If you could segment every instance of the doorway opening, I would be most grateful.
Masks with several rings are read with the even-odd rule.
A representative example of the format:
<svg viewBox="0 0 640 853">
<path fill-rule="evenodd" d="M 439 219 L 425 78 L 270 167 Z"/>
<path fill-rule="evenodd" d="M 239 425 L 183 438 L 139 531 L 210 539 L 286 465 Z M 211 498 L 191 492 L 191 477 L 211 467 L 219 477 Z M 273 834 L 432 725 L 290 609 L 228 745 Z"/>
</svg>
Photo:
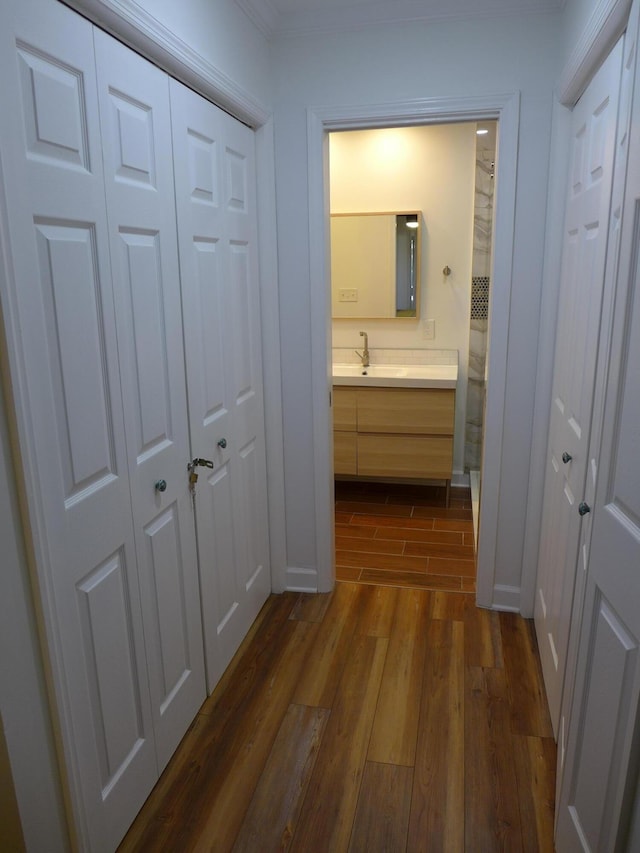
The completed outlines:
<svg viewBox="0 0 640 853">
<path fill-rule="evenodd" d="M 429 485 L 429 464 L 421 479 L 403 484 L 352 478 L 349 435 L 341 421 L 334 435 L 336 490 L 336 578 L 475 592 L 475 545 L 477 541 L 489 296 L 490 286 L 493 200 L 496 148 L 496 122 L 492 120 L 333 132 L 329 134 L 329 201 L 331 220 L 331 338 L 333 362 L 359 362 L 357 353 L 365 328 L 372 362 L 441 365 L 446 361 L 457 364 L 458 377 L 455 395 L 455 431 L 450 440 L 448 470 L 453 469 L 453 501 L 450 507 L 440 484 Z M 411 234 L 416 236 L 417 251 L 404 264 L 404 239 L 407 219 L 415 220 Z M 417 292 L 412 313 L 401 303 L 404 292 Z M 335 389 L 334 399 L 340 413 L 344 389 Z M 395 478 L 394 464 L 382 462 Z M 364 440 L 359 437 L 358 448 L 365 455 Z M 419 461 L 411 456 L 411 470 Z"/>
<path fill-rule="evenodd" d="M 314 436 L 315 502 L 316 510 L 318 591 L 329 591 L 335 580 L 334 556 L 334 487 L 332 458 L 331 365 L 331 331 L 329 229 L 329 135 L 332 131 L 497 120 L 497 160 L 492 270 L 488 367 L 482 460 L 483 478 L 483 498 L 480 508 L 480 533 L 477 557 L 477 603 L 482 606 L 515 608 L 517 591 L 494 586 L 500 489 L 509 316 L 511 295 L 519 116 L 519 98 L 517 93 L 503 95 L 433 99 L 375 106 L 310 109 L 308 116 L 309 198 L 309 222 L 311 273 L 311 312 L 314 317 L 325 317 L 325 323 L 315 322 L 311 329 L 313 399 L 315 430 Z"/>
</svg>

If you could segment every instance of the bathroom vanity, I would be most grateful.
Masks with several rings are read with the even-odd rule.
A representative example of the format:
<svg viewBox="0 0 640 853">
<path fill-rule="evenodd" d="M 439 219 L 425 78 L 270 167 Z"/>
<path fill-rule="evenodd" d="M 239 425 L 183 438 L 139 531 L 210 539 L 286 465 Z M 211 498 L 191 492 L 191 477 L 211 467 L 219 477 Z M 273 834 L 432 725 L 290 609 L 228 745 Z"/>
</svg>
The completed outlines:
<svg viewBox="0 0 640 853">
<path fill-rule="evenodd" d="M 357 365 L 334 365 L 333 378 L 334 454 L 334 474 L 339 477 L 364 477 L 374 479 L 417 480 L 444 480 L 447 485 L 447 498 L 452 477 L 455 404 L 455 387 L 457 380 L 457 365 L 373 365 L 365 369 Z"/>
</svg>

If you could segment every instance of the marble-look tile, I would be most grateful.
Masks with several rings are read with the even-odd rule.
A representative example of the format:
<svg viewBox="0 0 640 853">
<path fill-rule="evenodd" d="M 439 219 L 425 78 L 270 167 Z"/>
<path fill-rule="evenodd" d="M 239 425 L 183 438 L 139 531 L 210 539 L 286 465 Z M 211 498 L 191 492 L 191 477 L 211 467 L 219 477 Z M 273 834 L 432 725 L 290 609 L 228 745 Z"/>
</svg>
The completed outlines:
<svg viewBox="0 0 640 853">
<path fill-rule="evenodd" d="M 470 323 L 467 398 L 467 408 L 465 430 L 465 449 L 464 468 L 473 470 L 479 468 L 482 452 L 486 354 L 488 320 L 473 318 Z M 476 157 L 474 209 L 474 237 L 472 261 L 472 277 L 490 277 L 492 242 L 493 206 L 495 181 L 493 177 L 494 169 L 495 152 L 478 149 Z"/>
<path fill-rule="evenodd" d="M 486 349 L 486 338 L 488 330 L 488 319 L 471 319 L 470 324 L 470 330 L 472 334 L 480 333 L 484 336 L 484 340 L 482 344 Z"/>
<path fill-rule="evenodd" d="M 482 425 L 482 419 L 484 402 L 485 384 L 483 380 L 469 378 L 467 389 L 467 423 L 471 423 L 475 425 Z"/>
</svg>

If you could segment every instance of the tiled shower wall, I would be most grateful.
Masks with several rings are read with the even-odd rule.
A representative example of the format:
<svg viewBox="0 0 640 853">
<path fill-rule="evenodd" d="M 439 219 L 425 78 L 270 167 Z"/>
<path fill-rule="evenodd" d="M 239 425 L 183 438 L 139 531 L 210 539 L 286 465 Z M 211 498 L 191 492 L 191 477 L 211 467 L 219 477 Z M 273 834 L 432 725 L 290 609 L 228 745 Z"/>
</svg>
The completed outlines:
<svg viewBox="0 0 640 853">
<path fill-rule="evenodd" d="M 483 419 L 485 388 L 485 370 L 487 347 L 488 313 L 491 260 L 495 150 L 493 146 L 488 149 L 482 137 L 478 137 L 476 157 L 474 217 L 474 241 L 472 265 L 472 286 L 469 351 L 466 425 L 465 432 L 465 453 L 464 464 L 465 470 L 480 470 L 483 434 Z"/>
</svg>

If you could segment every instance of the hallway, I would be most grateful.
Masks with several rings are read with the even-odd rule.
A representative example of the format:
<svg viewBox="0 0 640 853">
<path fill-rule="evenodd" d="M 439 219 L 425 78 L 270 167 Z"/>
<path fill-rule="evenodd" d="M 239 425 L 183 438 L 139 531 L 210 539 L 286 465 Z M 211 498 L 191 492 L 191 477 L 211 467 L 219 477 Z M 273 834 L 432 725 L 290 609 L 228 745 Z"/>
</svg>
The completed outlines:
<svg viewBox="0 0 640 853">
<path fill-rule="evenodd" d="M 330 595 L 287 594 L 270 597 L 255 625 L 216 690 L 204 705 L 119 850 L 123 851 L 301 851 L 305 853 L 455 851 L 552 851 L 556 751 L 550 728 L 532 623 L 514 614 L 477 610 L 471 595 L 340 582 Z"/>
</svg>

